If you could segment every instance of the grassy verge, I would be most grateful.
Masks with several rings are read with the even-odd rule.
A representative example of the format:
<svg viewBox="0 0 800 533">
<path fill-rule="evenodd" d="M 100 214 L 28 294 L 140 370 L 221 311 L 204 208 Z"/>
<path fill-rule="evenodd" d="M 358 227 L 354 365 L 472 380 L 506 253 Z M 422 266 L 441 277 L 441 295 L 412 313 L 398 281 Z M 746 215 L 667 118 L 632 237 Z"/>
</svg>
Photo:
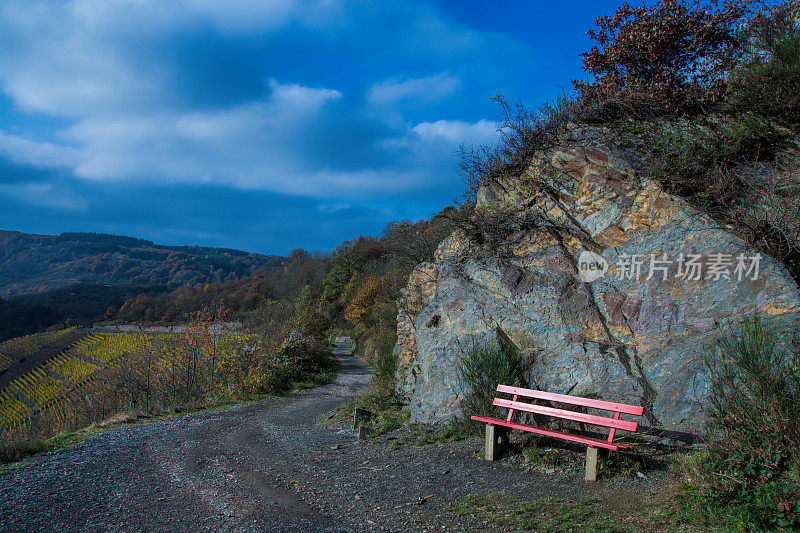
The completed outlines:
<svg viewBox="0 0 800 533">
<path fill-rule="evenodd" d="M 429 444 L 442 444 L 449 443 L 464 439 L 470 436 L 459 422 L 453 421 L 442 427 L 433 430 L 425 429 L 420 434 L 415 443 L 416 446 L 421 446 Z"/>
<path fill-rule="evenodd" d="M 372 417 L 364 423 L 372 436 L 378 436 L 394 430 L 402 426 L 408 422 L 410 415 L 408 411 L 403 409 L 404 403 L 402 398 L 395 393 L 395 376 L 397 365 L 397 357 L 393 350 L 396 342 L 396 336 L 392 335 L 382 336 L 380 345 L 375 358 L 370 365 L 376 375 L 369 387 L 362 393 L 338 408 L 329 419 L 334 421 L 352 423 L 355 408 L 366 410 L 372 413 Z"/>
<path fill-rule="evenodd" d="M 552 533 L 559 532 L 617 532 L 640 531 L 721 531 L 716 525 L 706 520 L 697 512 L 683 504 L 686 490 L 681 487 L 671 486 L 656 494 L 624 495 L 613 493 L 609 496 L 597 497 L 580 500 L 553 498 L 530 500 L 502 494 L 470 495 L 461 501 L 446 508 L 448 511 L 464 516 L 470 516 L 501 527 L 521 530 Z"/>
<path fill-rule="evenodd" d="M 356 408 L 364 409 L 370 411 L 373 415 L 371 419 L 364 424 L 369 428 L 372 436 L 382 435 L 400 427 L 408 421 L 410 414 L 407 410 L 403 410 L 403 400 L 378 382 L 374 382 L 367 390 L 338 408 L 330 418 L 335 421 L 352 423 L 354 410 Z"/>
</svg>

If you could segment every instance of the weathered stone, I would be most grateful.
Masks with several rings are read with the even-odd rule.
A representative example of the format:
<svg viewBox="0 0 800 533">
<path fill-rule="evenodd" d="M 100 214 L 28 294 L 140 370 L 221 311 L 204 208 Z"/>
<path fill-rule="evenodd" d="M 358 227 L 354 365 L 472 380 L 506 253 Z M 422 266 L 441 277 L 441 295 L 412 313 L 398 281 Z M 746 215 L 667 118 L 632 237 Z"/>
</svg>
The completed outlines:
<svg viewBox="0 0 800 533">
<path fill-rule="evenodd" d="M 398 390 L 408 399 L 413 421 L 436 422 L 456 415 L 465 390 L 457 369 L 466 347 L 475 339 L 496 339 L 498 329 L 524 351 L 531 365 L 525 377 L 530 387 L 577 395 L 590 395 L 645 407 L 646 424 L 681 430 L 698 430 L 708 385 L 704 369 L 704 355 L 718 338 L 722 327 L 755 310 L 795 322 L 800 314 L 798 287 L 780 262 L 763 255 L 756 280 L 704 277 L 713 254 L 754 256 L 757 252 L 681 199 L 668 194 L 654 181 L 635 175 L 629 164 L 605 148 L 565 148 L 540 157 L 524 174 L 529 182 L 546 173 L 555 190 L 530 197 L 508 180 L 484 195 L 494 205 L 513 206 L 521 220 L 546 214 L 556 230 L 522 229 L 512 236 L 505 250 L 491 250 L 475 245 L 458 229 L 439 246 L 433 263 L 422 264 L 411 274 L 398 314 Z M 605 276 L 586 284 L 577 276 L 577 259 L 583 249 L 599 253 L 611 266 Z M 676 258 L 696 253 L 702 257 L 703 277 L 697 281 L 678 277 Z M 626 255 L 644 255 L 644 274 L 638 279 L 626 278 L 618 262 Z M 652 257 L 661 258 L 664 253 L 674 261 L 665 271 L 647 272 Z"/>
</svg>

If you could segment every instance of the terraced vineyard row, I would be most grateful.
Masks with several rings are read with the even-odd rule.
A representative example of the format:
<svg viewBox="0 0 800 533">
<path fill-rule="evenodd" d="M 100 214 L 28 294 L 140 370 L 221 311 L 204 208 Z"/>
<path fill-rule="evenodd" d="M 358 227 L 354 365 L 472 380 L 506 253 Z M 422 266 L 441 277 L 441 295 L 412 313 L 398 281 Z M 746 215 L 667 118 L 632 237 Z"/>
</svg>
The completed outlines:
<svg viewBox="0 0 800 533">
<path fill-rule="evenodd" d="M 268 377 L 276 383 L 275 390 L 296 375 L 300 368 L 280 366 L 283 358 L 271 355 L 268 360 L 261 351 L 260 339 L 250 334 L 220 334 L 207 327 L 197 326 L 180 333 L 102 333 L 87 335 L 82 331 L 44 349 L 36 348 L 31 340 L 18 341 L 17 347 L 24 342 L 38 350 L 13 367 L 15 374 L 5 373 L 5 387 L 0 383 L 0 445 L 4 446 L 80 428 L 126 410 L 158 411 L 181 405 L 194 405 L 213 399 L 227 398 L 240 394 L 263 394 L 260 373 L 267 361 L 270 366 Z"/>
<path fill-rule="evenodd" d="M 148 339 L 148 335 L 131 333 L 132 334 L 102 334 L 92 335 L 83 339 L 77 343 L 72 351 L 87 360 L 103 365 L 108 365 L 113 363 L 123 356 L 132 352 L 144 344 Z"/>
<path fill-rule="evenodd" d="M 7 340 L 0 344 L 0 360 L 4 361 L 9 359 L 13 361 L 17 361 L 23 359 L 29 355 L 42 348 L 54 344 L 60 339 L 68 335 L 73 332 L 76 328 L 68 328 L 66 329 L 39 333 Z M 0 370 L 5 369 L 0 366 Z"/>
<path fill-rule="evenodd" d="M 68 398 L 69 393 L 93 379 L 101 369 L 112 367 L 127 355 L 146 342 L 148 336 L 139 334 L 101 334 L 84 337 L 68 350 L 41 366 L 15 379 L 0 394 L 0 430 L 11 430 L 25 428 L 35 413 L 46 413 L 52 422 L 64 421 L 69 418 L 73 408 Z M 19 347 L 24 343 L 30 346 L 34 344 L 30 339 L 14 344 Z"/>
<path fill-rule="evenodd" d="M 8 392 L 4 390 L 0 392 L 0 426 L 7 430 L 17 430 L 26 427 L 32 414 L 31 409 Z"/>
<path fill-rule="evenodd" d="M 63 352 L 81 338 L 85 336 L 85 332 L 77 328 L 67 328 L 61 330 L 45 332 L 7 340 L 0 344 L 0 390 L 6 389 L 13 381 L 38 368 Z"/>
<path fill-rule="evenodd" d="M 4 371 L 11 367 L 15 362 L 15 360 L 8 356 L 0 352 L 0 372 Z"/>
</svg>

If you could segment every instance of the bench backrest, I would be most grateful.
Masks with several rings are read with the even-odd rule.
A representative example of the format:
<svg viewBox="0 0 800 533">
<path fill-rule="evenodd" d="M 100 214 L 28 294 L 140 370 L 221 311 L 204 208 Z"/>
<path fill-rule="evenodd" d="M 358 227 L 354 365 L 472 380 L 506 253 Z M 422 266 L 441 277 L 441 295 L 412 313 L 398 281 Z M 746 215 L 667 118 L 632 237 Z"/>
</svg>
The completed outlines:
<svg viewBox="0 0 800 533">
<path fill-rule="evenodd" d="M 504 393 L 513 395 L 513 399 L 495 398 L 493 402 L 495 406 L 509 408 L 508 419 L 510 422 L 515 410 L 570 420 L 610 428 L 608 442 L 612 442 L 616 429 L 634 432 L 638 430 L 638 423 L 619 419 L 620 414 L 642 416 L 644 407 L 607 401 L 515 387 L 501 384 L 497 388 L 497 393 Z M 521 397 L 610 411 L 614 413 L 613 417 L 590 414 L 517 401 Z"/>
</svg>

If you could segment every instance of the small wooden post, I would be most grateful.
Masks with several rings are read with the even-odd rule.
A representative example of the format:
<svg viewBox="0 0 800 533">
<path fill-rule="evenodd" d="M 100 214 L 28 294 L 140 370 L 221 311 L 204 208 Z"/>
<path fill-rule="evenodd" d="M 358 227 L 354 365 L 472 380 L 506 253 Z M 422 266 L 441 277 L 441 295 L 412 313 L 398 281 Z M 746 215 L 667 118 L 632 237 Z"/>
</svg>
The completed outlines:
<svg viewBox="0 0 800 533">
<path fill-rule="evenodd" d="M 487 424 L 485 432 L 485 459 L 491 461 L 497 460 L 500 456 L 508 440 L 507 433 L 507 428 L 498 426 L 491 424 Z"/>
<path fill-rule="evenodd" d="M 593 447 L 587 447 L 586 455 L 585 476 L 585 480 L 591 482 L 595 482 L 597 478 L 598 449 Z"/>
</svg>

